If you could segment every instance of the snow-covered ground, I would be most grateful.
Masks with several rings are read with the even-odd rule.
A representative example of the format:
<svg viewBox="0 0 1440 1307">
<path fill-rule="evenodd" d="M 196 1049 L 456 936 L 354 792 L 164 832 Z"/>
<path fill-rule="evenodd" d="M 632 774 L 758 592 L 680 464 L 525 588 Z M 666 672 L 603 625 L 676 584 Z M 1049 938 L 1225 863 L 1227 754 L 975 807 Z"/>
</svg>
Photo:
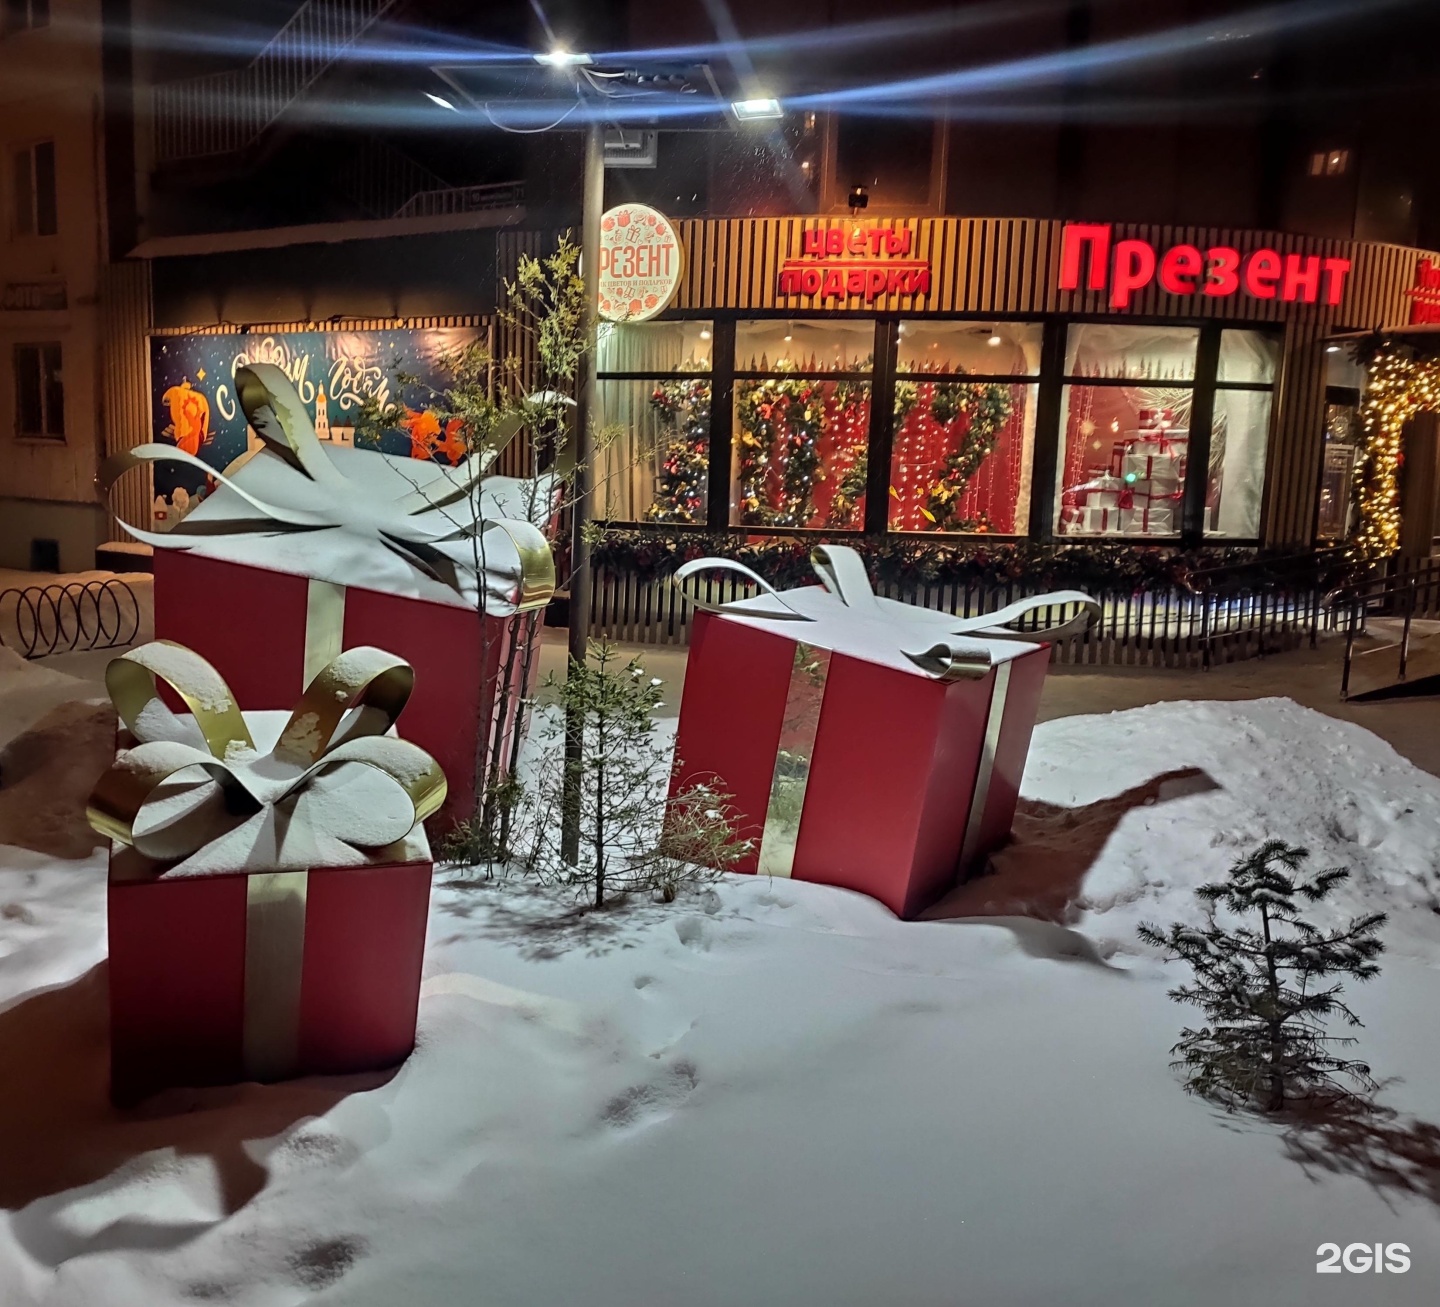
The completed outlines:
<svg viewBox="0 0 1440 1307">
<path fill-rule="evenodd" d="M 0 1289 L 3 1307 L 168 1307 L 178 1304 L 506 1307 L 510 1304 L 1064 1307 L 1432 1303 L 1440 1292 L 1440 1128 L 1440 809 L 1440 784 L 1361 729 L 1275 700 L 1169 705 L 1050 722 L 1037 731 L 1015 845 L 922 922 L 902 923 L 864 897 L 813 885 L 735 877 L 679 903 L 586 917 L 520 886 L 436 886 L 417 1053 L 394 1075 L 170 1094 L 127 1116 L 105 1104 L 104 859 L 0 848 Z M 1191 889 L 1267 835 L 1300 841 L 1355 873 L 1343 907 L 1392 911 L 1383 975 L 1350 996 L 1363 1021 L 1358 1051 L 1383 1079 L 1396 1119 L 1358 1140 L 1289 1140 L 1274 1126 L 1219 1113 L 1183 1093 L 1166 1064 L 1185 1015 L 1164 994 L 1183 975 L 1135 946 L 1133 924 L 1192 914 Z M 1317 1247 L 1324 1243 L 1407 1243 L 1409 1273 L 1317 1275 Z M 32 751 L 98 759 L 104 747 L 62 722 Z"/>
</svg>

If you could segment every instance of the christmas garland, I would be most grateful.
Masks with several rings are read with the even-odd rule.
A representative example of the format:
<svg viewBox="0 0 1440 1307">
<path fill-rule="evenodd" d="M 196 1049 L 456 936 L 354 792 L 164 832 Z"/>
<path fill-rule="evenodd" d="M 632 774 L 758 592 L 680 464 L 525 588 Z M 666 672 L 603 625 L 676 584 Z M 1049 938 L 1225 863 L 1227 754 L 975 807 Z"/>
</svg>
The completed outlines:
<svg viewBox="0 0 1440 1307">
<path fill-rule="evenodd" d="M 696 524 L 704 522 L 708 484 L 708 448 L 711 407 L 711 383 L 705 378 L 660 382 L 650 397 L 651 406 L 666 419 L 672 430 L 661 457 L 655 497 L 646 514 L 647 520 L 659 523 Z"/>
<path fill-rule="evenodd" d="M 919 585 L 1029 586 L 1039 589 L 1077 588 L 1110 593 L 1133 593 L 1173 587 L 1220 592 L 1233 588 L 1253 589 L 1279 585 L 1330 588 L 1349 574 L 1337 550 L 1298 554 L 1237 548 L 1181 550 L 1160 547 L 1094 543 L 1054 546 L 1033 542 L 953 543 L 892 537 L 870 538 L 852 534 L 833 539 L 859 550 L 876 584 Z M 779 588 L 815 583 L 809 551 L 831 537 L 778 537 L 748 541 L 741 535 L 713 532 L 666 533 L 632 529 L 607 533 L 594 547 L 594 564 L 649 580 L 667 576 L 685 561 L 717 555 L 741 562 Z"/>
<path fill-rule="evenodd" d="M 814 507 L 814 488 L 825 476 L 820 466 L 819 441 L 825 430 L 825 403 L 843 407 L 854 402 L 859 388 L 852 382 L 826 383 L 815 379 L 772 378 L 746 385 L 737 407 L 739 423 L 738 471 L 740 520 L 743 524 L 794 527 L 808 526 Z M 765 484 L 773 458 L 781 460 L 779 505 L 765 503 Z M 820 387 L 833 384 L 833 394 L 827 396 Z"/>
<path fill-rule="evenodd" d="M 941 475 L 931 486 L 927 495 L 926 514 L 941 531 L 989 531 L 990 524 L 983 514 L 973 519 L 962 519 L 959 514 L 960 501 L 971 479 L 996 447 L 1000 433 L 1012 414 L 1010 387 L 1000 384 L 958 384 L 936 383 L 929 408 L 931 419 L 943 427 L 951 428 L 962 415 L 968 418 L 955 449 L 946 457 Z"/>
</svg>

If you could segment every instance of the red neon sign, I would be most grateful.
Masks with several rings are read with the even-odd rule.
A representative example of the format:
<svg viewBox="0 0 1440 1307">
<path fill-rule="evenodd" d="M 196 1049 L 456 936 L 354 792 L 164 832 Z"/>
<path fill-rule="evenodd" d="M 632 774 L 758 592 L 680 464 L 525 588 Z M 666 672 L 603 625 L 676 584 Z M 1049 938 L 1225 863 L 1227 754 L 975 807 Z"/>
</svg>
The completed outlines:
<svg viewBox="0 0 1440 1307">
<path fill-rule="evenodd" d="M 1150 242 L 1138 239 L 1113 240 L 1113 227 L 1108 224 L 1066 224 L 1063 230 L 1058 287 L 1063 290 L 1079 290 L 1082 280 L 1082 262 L 1088 262 L 1084 279 L 1086 290 L 1108 290 L 1111 308 L 1128 308 L 1133 295 L 1157 280 L 1168 294 L 1224 298 L 1241 292 L 1258 299 L 1311 303 L 1323 302 L 1330 305 L 1340 304 L 1351 265 L 1350 259 L 1316 255 L 1286 254 L 1265 247 L 1245 254 L 1230 246 L 1212 246 L 1203 251 L 1197 246 L 1182 243 L 1159 253 Z M 1436 266 L 1436 303 L 1440 307 L 1440 266 Z"/>
<path fill-rule="evenodd" d="M 1419 325 L 1440 323 L 1440 262 L 1422 258 L 1417 265 L 1415 286 L 1404 293 L 1411 301 L 1410 324 Z"/>
<path fill-rule="evenodd" d="M 927 296 L 931 288 L 931 265 L 928 260 L 911 257 L 914 233 L 911 228 L 856 227 L 848 232 L 840 228 L 808 229 L 803 234 L 802 256 L 785 259 L 778 274 L 777 289 L 780 296 L 806 295 L 828 300 L 856 297 L 868 303 L 883 295 Z"/>
</svg>

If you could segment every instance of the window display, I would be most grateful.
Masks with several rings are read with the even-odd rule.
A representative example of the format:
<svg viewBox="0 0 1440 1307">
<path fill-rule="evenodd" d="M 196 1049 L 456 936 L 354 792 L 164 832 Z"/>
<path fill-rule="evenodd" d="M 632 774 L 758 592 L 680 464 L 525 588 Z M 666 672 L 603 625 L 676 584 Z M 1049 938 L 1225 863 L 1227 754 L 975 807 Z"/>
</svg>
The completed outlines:
<svg viewBox="0 0 1440 1307">
<path fill-rule="evenodd" d="M 598 431 L 593 471 L 596 515 L 608 521 L 700 525 L 706 521 L 710 429 L 712 324 L 706 321 L 602 324 L 598 342 Z"/>
<path fill-rule="evenodd" d="M 1074 324 L 1067 331 L 1066 374 L 1072 378 L 1102 380 L 1112 384 L 1071 384 L 1064 386 L 1055 530 L 1062 536 L 1118 535 L 1169 538 L 1179 534 L 1189 447 L 1198 329 L 1100 324 Z"/>
<path fill-rule="evenodd" d="M 892 445 L 889 527 L 896 531 L 1019 534 L 1027 531 L 1030 475 L 1034 436 L 1036 385 L 1009 383 L 1009 376 L 1038 376 L 1042 328 L 1037 324 L 916 321 L 903 322 L 898 326 L 894 433 Z"/>
<path fill-rule="evenodd" d="M 863 525 L 871 399 L 870 383 L 810 377 L 781 376 L 736 381 L 732 521 L 736 525 L 859 530 Z"/>
</svg>

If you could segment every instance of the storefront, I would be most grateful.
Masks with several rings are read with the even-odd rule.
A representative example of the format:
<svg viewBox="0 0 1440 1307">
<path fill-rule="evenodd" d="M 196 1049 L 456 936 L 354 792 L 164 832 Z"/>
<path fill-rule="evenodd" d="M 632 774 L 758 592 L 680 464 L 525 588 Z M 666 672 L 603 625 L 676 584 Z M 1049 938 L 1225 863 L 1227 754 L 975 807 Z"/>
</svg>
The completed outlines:
<svg viewBox="0 0 1440 1307">
<path fill-rule="evenodd" d="M 599 348 L 600 420 L 612 432 L 598 471 L 598 515 L 614 525 L 723 529 L 754 536 L 814 531 L 1056 542 L 1102 540 L 1163 545 L 1302 545 L 1346 531 L 1350 470 L 1356 457 L 1358 383 L 1327 339 L 1336 333 L 1410 321 L 1431 263 L 1421 250 L 1262 233 L 993 219 L 780 219 L 679 221 L 684 270 L 670 307 L 650 321 L 606 323 Z"/>
</svg>

